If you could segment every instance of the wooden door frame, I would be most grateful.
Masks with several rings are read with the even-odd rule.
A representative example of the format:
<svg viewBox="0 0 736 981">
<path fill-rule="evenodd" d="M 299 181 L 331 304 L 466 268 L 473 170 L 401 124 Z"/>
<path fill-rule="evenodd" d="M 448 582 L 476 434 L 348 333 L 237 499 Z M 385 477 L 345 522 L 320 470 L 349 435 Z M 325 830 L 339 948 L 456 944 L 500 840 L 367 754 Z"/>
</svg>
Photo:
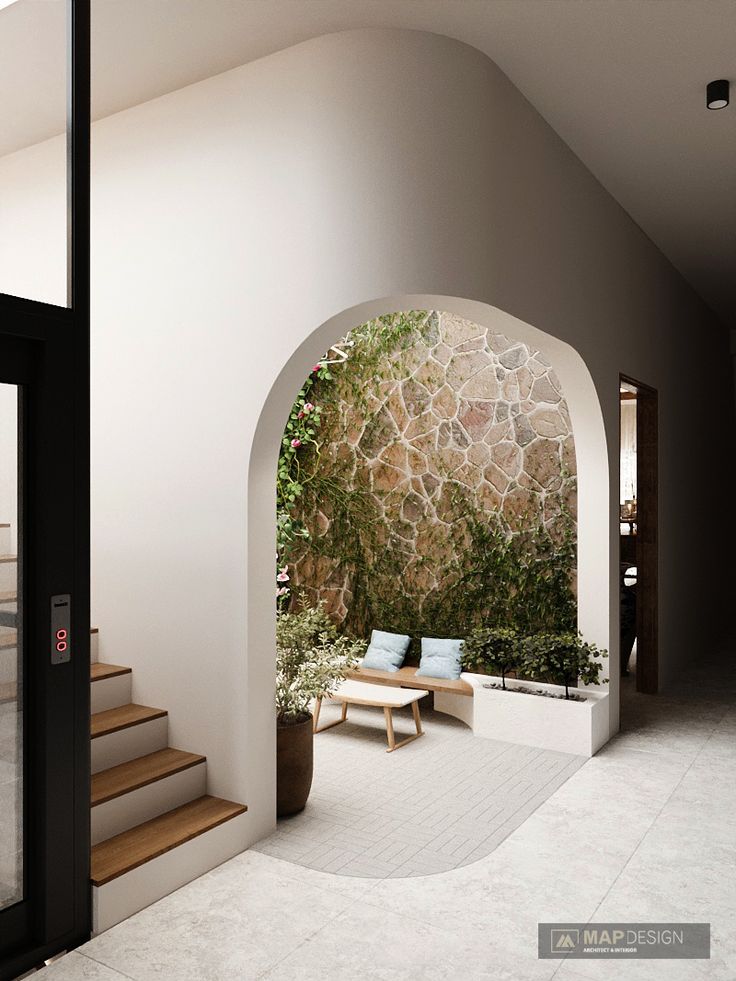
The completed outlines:
<svg viewBox="0 0 736 981">
<path fill-rule="evenodd" d="M 637 569 L 637 642 L 636 687 L 638 692 L 655 695 L 659 689 L 658 572 L 658 506 L 659 484 L 658 449 L 658 390 L 622 373 L 619 381 L 634 387 L 637 393 L 637 540 L 636 547 Z"/>
</svg>

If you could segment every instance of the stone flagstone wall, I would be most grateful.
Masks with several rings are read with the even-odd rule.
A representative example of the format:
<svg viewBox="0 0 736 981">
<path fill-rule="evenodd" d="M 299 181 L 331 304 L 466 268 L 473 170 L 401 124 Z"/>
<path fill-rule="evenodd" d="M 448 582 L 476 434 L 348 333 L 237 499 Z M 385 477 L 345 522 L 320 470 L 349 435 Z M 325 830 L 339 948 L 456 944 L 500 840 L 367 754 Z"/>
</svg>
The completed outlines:
<svg viewBox="0 0 736 981">
<path fill-rule="evenodd" d="M 542 353 L 448 313 L 429 312 L 419 339 L 389 363 L 384 379 L 366 378 L 368 412 L 357 414 L 348 390 L 342 391 L 332 418 L 326 419 L 323 453 L 342 461 L 354 477 L 361 470 L 378 510 L 401 541 L 406 558 L 404 582 L 427 593 L 438 586 L 448 559 L 443 526 L 449 530 L 452 487 L 462 486 L 483 512 L 503 512 L 513 527 L 519 527 L 525 516 L 538 508 L 547 527 L 553 526 L 563 504 L 574 517 L 576 508 L 575 447 L 568 410 L 558 379 Z M 335 561 L 307 552 L 292 567 L 292 584 L 302 589 L 311 603 L 321 598 L 335 618 L 344 619 L 352 599 L 350 575 L 335 568 Z M 323 513 L 304 517 L 315 536 L 329 533 L 330 517 Z M 345 368 L 336 367 L 334 383 L 341 389 L 340 371 L 360 371 L 355 361 Z"/>
</svg>

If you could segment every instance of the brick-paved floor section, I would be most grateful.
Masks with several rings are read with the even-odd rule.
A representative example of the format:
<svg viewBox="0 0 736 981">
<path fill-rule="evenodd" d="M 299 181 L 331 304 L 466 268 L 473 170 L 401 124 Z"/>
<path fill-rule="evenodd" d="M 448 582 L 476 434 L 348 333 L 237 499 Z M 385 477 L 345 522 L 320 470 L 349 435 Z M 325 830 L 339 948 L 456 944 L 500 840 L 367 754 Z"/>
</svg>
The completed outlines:
<svg viewBox="0 0 736 981">
<path fill-rule="evenodd" d="M 420 876 L 446 871 L 472 863 L 491 852 L 586 761 L 582 757 L 475 737 L 461 722 L 426 708 L 426 700 L 421 704 L 425 736 L 392 753 L 387 753 L 383 711 L 350 706 L 348 722 L 315 736 L 315 767 L 313 787 L 306 809 L 300 814 L 280 821 L 275 833 L 255 845 L 257 851 L 313 869 L 345 875 L 378 878 Z M 414 731 L 409 709 L 394 712 L 397 739 Z M 324 724 L 339 713 L 339 707 L 325 703 L 319 724 Z"/>
</svg>

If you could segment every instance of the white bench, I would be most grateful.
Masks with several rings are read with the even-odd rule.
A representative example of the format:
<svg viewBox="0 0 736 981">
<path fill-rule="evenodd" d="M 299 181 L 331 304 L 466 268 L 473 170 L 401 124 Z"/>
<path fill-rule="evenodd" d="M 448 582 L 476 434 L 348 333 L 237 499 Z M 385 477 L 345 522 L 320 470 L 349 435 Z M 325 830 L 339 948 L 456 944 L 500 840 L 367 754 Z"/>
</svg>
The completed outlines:
<svg viewBox="0 0 736 981">
<path fill-rule="evenodd" d="M 352 704 L 384 708 L 388 746 L 387 752 L 391 752 L 416 739 L 423 734 L 418 704 L 419 700 L 429 694 L 427 690 L 392 688 L 385 685 L 367 683 L 349 679 L 341 683 L 338 689 L 329 696 L 329 700 L 342 702 L 342 712 L 340 718 L 319 728 L 318 722 L 323 699 L 317 699 L 314 713 L 313 730 L 316 733 L 325 731 L 346 721 L 348 706 Z M 392 710 L 411 704 L 416 729 L 416 733 L 397 742 L 394 734 Z"/>
</svg>

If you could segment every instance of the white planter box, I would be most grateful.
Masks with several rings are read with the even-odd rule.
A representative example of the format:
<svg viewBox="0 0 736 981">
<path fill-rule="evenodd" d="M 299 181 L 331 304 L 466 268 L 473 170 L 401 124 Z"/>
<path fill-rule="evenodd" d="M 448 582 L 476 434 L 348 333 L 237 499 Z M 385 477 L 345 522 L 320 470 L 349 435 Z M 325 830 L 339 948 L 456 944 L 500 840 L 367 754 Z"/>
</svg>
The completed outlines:
<svg viewBox="0 0 736 981">
<path fill-rule="evenodd" d="M 485 688 L 485 683 L 500 682 L 500 678 L 464 673 L 463 678 L 474 686 L 472 729 L 475 735 L 530 746 L 590 757 L 594 755 L 609 739 L 609 699 L 607 686 L 570 690 L 571 694 L 580 694 L 586 699 L 582 702 Z M 564 687 L 506 679 L 507 688 L 540 689 L 564 693 Z"/>
</svg>

